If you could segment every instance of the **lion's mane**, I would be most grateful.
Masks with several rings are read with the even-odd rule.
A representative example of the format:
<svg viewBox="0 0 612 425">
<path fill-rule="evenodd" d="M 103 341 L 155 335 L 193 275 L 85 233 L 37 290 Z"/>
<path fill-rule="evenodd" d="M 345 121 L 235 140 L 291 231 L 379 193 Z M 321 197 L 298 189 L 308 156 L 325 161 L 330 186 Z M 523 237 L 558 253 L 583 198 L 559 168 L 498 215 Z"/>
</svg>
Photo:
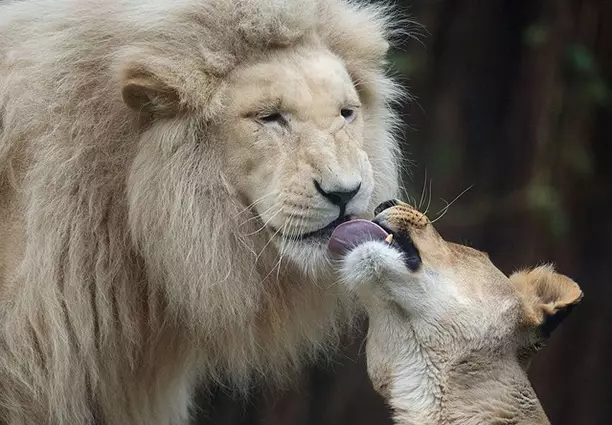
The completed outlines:
<svg viewBox="0 0 612 425">
<path fill-rule="evenodd" d="M 397 147 L 390 132 L 396 120 L 389 103 L 398 97 L 398 89 L 384 73 L 384 59 L 391 30 L 387 8 L 335 0 L 220 0 L 136 1 L 27 0 L 0 5 L 0 424 L 182 424 L 188 417 L 189 401 L 197 379 L 226 381 L 245 387 L 256 374 L 278 376 L 333 343 L 350 310 L 335 289 L 312 283 L 313 277 L 290 266 L 270 275 L 277 258 L 255 230 L 261 223 L 244 227 L 245 210 L 225 178 L 215 141 L 208 137 L 208 125 L 217 119 L 224 100 L 217 95 L 229 71 L 244 62 L 255 61 L 270 49 L 287 49 L 308 39 L 319 39 L 344 61 L 356 83 L 368 114 L 366 142 L 376 177 L 374 201 L 392 197 L 397 189 Z M 121 98 L 121 83 L 126 73 L 155 75 L 178 94 L 179 113 L 161 117 L 159 126 L 143 127 L 143 117 L 128 108 Z"/>
</svg>

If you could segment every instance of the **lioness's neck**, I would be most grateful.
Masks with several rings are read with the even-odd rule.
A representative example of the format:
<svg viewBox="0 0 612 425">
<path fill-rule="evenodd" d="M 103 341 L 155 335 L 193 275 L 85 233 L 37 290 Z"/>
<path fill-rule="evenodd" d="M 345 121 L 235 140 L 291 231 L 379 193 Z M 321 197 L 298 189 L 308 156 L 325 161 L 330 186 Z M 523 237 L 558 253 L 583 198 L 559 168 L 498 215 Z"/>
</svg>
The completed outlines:
<svg viewBox="0 0 612 425">
<path fill-rule="evenodd" d="M 402 366 L 396 366 L 392 374 L 392 381 L 389 387 L 387 399 L 394 412 L 394 423 L 400 425 L 436 425 L 440 424 L 442 406 L 443 386 L 443 378 L 439 369 L 434 363 L 429 353 L 415 340 L 411 340 L 403 347 L 405 350 L 402 357 Z"/>
<path fill-rule="evenodd" d="M 537 400 L 526 377 L 522 380 L 516 378 L 516 373 L 500 364 L 482 364 L 476 361 L 445 361 L 413 340 L 407 350 L 413 354 L 409 359 L 404 358 L 406 366 L 396 368 L 388 396 L 388 402 L 394 411 L 394 423 L 398 425 L 479 425 L 500 423 L 511 418 L 516 424 L 547 425 L 549 421 L 538 403 L 527 403 L 526 400 Z"/>
<path fill-rule="evenodd" d="M 374 386 L 394 411 L 394 423 L 401 425 L 438 425 L 441 411 L 443 380 L 440 367 L 440 360 L 433 357 L 420 343 L 412 327 L 405 325 L 403 316 L 384 314 L 370 314 L 367 351 L 368 361 L 368 373 Z"/>
</svg>

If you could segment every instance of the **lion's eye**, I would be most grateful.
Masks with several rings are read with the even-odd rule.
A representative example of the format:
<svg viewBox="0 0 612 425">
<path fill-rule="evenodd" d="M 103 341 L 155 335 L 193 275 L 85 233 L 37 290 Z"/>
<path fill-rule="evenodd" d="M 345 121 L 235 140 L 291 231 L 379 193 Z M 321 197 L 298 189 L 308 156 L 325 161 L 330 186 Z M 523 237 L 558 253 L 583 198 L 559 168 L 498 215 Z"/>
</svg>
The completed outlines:
<svg viewBox="0 0 612 425">
<path fill-rule="evenodd" d="M 355 112 L 353 109 L 347 108 L 342 108 L 340 112 L 342 117 L 344 118 L 347 123 L 349 123 L 353 121 L 355 117 Z"/>
<path fill-rule="evenodd" d="M 284 119 L 281 113 L 274 113 L 272 114 L 266 115 L 259 118 L 262 122 L 266 123 L 277 122 L 284 120 Z"/>
<path fill-rule="evenodd" d="M 257 117 L 257 121 L 266 126 L 270 125 L 274 125 L 287 126 L 291 116 L 287 113 L 277 112 L 273 112 L 275 113 L 264 114 Z"/>
</svg>

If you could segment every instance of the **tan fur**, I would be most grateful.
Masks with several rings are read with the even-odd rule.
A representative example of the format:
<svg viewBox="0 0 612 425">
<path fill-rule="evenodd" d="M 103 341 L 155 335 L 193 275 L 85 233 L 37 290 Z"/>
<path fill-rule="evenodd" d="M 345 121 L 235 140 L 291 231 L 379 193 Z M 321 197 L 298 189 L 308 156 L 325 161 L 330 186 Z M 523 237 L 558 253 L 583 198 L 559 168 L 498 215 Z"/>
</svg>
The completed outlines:
<svg viewBox="0 0 612 425">
<path fill-rule="evenodd" d="M 395 423 L 402 425 L 475 425 L 491 424 L 543 425 L 549 422 L 527 377 L 526 370 L 530 359 L 557 324 L 582 297 L 580 287 L 568 277 L 556 273 L 550 265 L 519 272 L 507 277 L 491 263 L 487 255 L 471 248 L 447 242 L 438 234 L 429 220 L 411 206 L 395 201 L 395 205 L 379 213 L 374 220 L 394 234 L 391 246 L 385 241 L 370 241 L 357 246 L 341 260 L 341 271 L 345 283 L 358 294 L 369 315 L 367 350 L 368 371 L 374 386 L 393 408 Z M 405 264 L 419 264 L 418 268 L 409 269 Z M 421 263 L 415 263 L 417 254 Z"/>
<path fill-rule="evenodd" d="M 27 0 L 0 5 L 0 423 L 13 425 L 136 424 L 186 424 L 192 391 L 198 380 L 227 382 L 245 391 L 258 376 L 279 379 L 334 343 L 352 308 L 342 289 L 332 285 L 324 237 L 299 241 L 297 236 L 328 225 L 340 211 L 316 191 L 315 180 L 327 191 L 342 190 L 361 182 L 360 192 L 347 206 L 347 214 L 364 215 L 397 192 L 398 150 L 391 133 L 397 119 L 389 106 L 401 94 L 385 73 L 385 56 L 391 29 L 386 8 L 336 0 L 82 0 Z M 281 112 L 289 125 L 263 122 L 264 114 Z M 341 108 L 355 109 L 354 121 L 343 118 Z"/>
</svg>

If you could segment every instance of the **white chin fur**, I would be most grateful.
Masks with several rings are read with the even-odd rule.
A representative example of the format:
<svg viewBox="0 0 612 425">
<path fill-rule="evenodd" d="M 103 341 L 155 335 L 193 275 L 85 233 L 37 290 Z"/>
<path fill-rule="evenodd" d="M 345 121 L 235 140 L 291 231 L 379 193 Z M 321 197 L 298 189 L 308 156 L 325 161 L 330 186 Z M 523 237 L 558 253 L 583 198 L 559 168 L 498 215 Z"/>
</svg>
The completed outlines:
<svg viewBox="0 0 612 425">
<path fill-rule="evenodd" d="M 329 278 L 332 270 L 332 260 L 329 253 L 326 239 L 310 238 L 303 240 L 289 240 L 276 237 L 274 241 L 283 258 L 290 262 L 301 271 L 310 279 L 317 280 Z"/>
<path fill-rule="evenodd" d="M 341 260 L 340 275 L 341 280 L 351 291 L 360 292 L 368 287 L 395 282 L 399 283 L 406 282 L 409 278 L 409 272 L 404 264 L 403 254 L 398 250 L 389 246 L 385 241 L 368 241 L 359 245 L 352 250 Z"/>
</svg>

